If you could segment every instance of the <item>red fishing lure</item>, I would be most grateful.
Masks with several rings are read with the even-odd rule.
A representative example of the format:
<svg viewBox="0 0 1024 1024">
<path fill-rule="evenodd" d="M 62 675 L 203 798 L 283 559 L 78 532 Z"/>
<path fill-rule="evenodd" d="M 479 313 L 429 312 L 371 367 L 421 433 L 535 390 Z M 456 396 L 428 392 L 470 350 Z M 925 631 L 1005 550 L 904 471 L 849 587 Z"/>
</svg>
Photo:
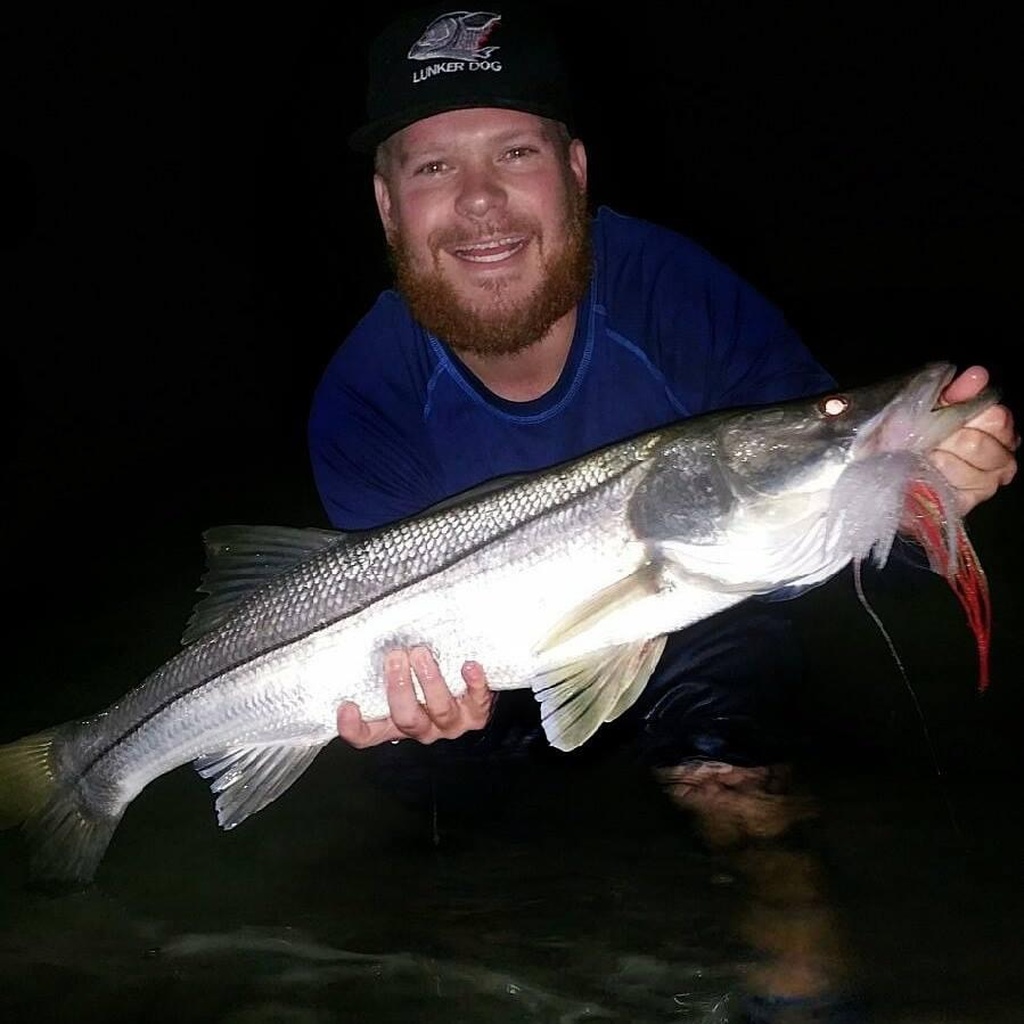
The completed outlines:
<svg viewBox="0 0 1024 1024">
<path fill-rule="evenodd" d="M 944 504 L 935 490 L 924 481 L 915 481 L 908 489 L 906 499 L 907 519 L 914 535 L 926 552 L 932 569 L 947 579 L 964 609 L 977 644 L 979 667 L 979 691 L 984 692 L 989 684 L 989 663 L 991 632 L 991 610 L 987 579 L 961 519 L 944 513 Z"/>
</svg>

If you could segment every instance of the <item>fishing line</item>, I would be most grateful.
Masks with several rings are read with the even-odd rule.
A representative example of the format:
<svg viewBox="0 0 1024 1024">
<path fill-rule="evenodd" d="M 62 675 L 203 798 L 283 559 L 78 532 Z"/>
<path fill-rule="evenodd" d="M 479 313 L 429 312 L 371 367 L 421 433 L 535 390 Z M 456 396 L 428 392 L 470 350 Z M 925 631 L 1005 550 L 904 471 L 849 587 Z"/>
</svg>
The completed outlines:
<svg viewBox="0 0 1024 1024">
<path fill-rule="evenodd" d="M 437 774 L 435 747 L 431 746 L 429 749 L 428 758 L 430 787 L 431 819 L 430 825 L 432 846 L 436 849 L 440 847 L 441 839 L 439 820 Z"/>
<path fill-rule="evenodd" d="M 861 568 L 862 562 L 858 559 L 853 561 L 853 575 L 856 594 L 862 606 L 875 624 L 887 646 L 896 665 L 900 676 L 917 712 L 926 744 L 936 776 L 941 781 L 945 780 L 930 730 L 921 704 L 892 638 L 881 619 L 871 605 L 864 589 Z M 943 798 L 951 824 L 956 834 L 962 839 L 963 834 L 958 822 L 954 808 L 947 791 L 942 787 Z"/>
<path fill-rule="evenodd" d="M 879 630 L 893 658 L 905 687 L 911 698 L 917 712 L 931 760 L 937 776 L 941 777 L 943 774 L 924 712 L 917 695 L 911 683 L 903 662 L 899 655 L 892 638 L 881 619 L 870 604 L 864 590 L 861 569 L 861 563 L 858 559 L 853 565 L 855 589 L 860 602 Z"/>
</svg>

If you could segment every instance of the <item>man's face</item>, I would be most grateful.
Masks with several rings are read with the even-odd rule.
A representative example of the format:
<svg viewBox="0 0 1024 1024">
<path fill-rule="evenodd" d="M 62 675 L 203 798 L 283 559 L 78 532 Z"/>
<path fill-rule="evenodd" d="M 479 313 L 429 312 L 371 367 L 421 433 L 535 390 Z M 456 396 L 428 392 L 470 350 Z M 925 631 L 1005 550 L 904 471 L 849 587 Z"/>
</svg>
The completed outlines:
<svg viewBox="0 0 1024 1024">
<path fill-rule="evenodd" d="M 387 140 L 384 173 L 374 177 L 377 200 L 399 286 L 418 321 L 458 349 L 486 356 L 518 353 L 541 338 L 582 297 L 591 273 L 588 216 L 586 206 L 586 160 L 583 145 L 576 140 L 569 145 L 568 161 L 554 124 L 527 113 L 489 108 L 445 112 L 415 123 Z"/>
</svg>

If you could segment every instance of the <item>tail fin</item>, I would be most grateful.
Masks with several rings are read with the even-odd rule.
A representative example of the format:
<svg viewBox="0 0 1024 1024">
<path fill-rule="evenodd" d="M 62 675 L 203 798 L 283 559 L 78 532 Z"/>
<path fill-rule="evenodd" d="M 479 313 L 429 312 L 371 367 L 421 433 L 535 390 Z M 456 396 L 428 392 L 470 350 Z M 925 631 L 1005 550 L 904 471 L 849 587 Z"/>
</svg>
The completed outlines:
<svg viewBox="0 0 1024 1024">
<path fill-rule="evenodd" d="M 32 883 L 49 887 L 82 886 L 91 881 L 121 817 L 97 814 L 89 810 L 74 779 L 60 779 L 54 769 L 53 746 L 59 730 L 51 729 L 0 747 L 0 829 L 23 825 L 30 846 Z"/>
<path fill-rule="evenodd" d="M 0 747 L 0 829 L 6 829 L 21 824 L 40 812 L 56 791 L 56 780 L 50 765 L 50 749 L 56 730 L 51 730 L 28 736 Z"/>
</svg>

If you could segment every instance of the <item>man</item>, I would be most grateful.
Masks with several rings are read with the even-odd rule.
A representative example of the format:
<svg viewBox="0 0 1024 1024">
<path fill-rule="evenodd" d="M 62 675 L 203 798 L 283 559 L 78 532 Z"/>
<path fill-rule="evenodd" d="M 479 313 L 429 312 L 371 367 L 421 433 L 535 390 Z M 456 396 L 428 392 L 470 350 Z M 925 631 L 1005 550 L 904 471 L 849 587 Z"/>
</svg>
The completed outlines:
<svg viewBox="0 0 1024 1024">
<path fill-rule="evenodd" d="M 592 218 L 587 207 L 587 149 L 574 134 L 563 66 L 541 16 L 500 3 L 478 12 L 437 7 L 402 15 L 371 46 L 367 122 L 350 139 L 355 150 L 374 155 L 374 191 L 398 285 L 383 293 L 332 358 L 313 399 L 308 435 L 316 483 L 329 518 L 341 530 L 373 527 L 405 517 L 490 478 L 540 469 L 665 422 L 729 406 L 777 401 L 828 390 L 834 383 L 771 304 L 712 256 L 674 232 L 600 208 Z M 672 638 L 641 700 L 602 731 L 633 745 L 681 803 L 702 811 L 708 836 L 726 843 L 739 834 L 775 834 L 804 811 L 775 792 L 786 753 L 785 693 L 800 666 L 778 605 L 743 606 Z M 391 717 L 366 723 L 352 704 L 339 709 L 338 733 L 352 745 L 365 748 L 409 738 L 425 743 L 474 736 L 474 749 L 528 748 L 541 737 L 535 708 L 508 692 L 498 703 L 487 687 L 486 667 L 469 661 L 462 670 L 467 692 L 453 698 L 428 649 L 394 650 L 384 664 Z M 1008 409 L 996 405 L 946 441 L 934 457 L 966 512 L 1014 478 L 1016 434 Z M 947 388 L 946 401 L 964 400 L 985 386 L 987 372 L 973 366 Z M 413 675 L 425 694 L 425 706 L 414 696 Z"/>
<path fill-rule="evenodd" d="M 397 276 L 397 291 L 384 292 L 331 360 L 314 399 L 308 434 L 315 477 L 328 516 L 339 529 L 367 528 L 408 516 L 481 481 L 513 472 L 536 470 L 670 420 L 730 405 L 774 401 L 827 390 L 833 383 L 772 306 L 698 247 L 671 232 L 600 209 L 591 225 L 586 206 L 587 159 L 583 142 L 570 136 L 572 117 L 564 72 L 542 19 L 436 7 L 402 16 L 377 39 L 370 56 L 369 120 L 350 140 L 356 150 L 375 154 L 374 193 Z M 461 735 L 486 723 L 494 696 L 486 689 L 485 666 L 466 665 L 466 697 L 453 701 L 426 650 L 396 651 L 386 666 L 393 713 L 385 722 L 363 723 L 352 706 L 342 708 L 338 730 L 357 747 L 410 736 L 424 742 Z M 1015 429 L 1008 409 L 995 405 L 944 443 L 933 459 L 957 490 L 965 513 L 1014 478 Z M 949 386 L 946 400 L 963 400 L 984 387 L 986 371 L 972 366 Z M 426 708 L 412 697 L 411 671 L 426 689 Z"/>
</svg>

